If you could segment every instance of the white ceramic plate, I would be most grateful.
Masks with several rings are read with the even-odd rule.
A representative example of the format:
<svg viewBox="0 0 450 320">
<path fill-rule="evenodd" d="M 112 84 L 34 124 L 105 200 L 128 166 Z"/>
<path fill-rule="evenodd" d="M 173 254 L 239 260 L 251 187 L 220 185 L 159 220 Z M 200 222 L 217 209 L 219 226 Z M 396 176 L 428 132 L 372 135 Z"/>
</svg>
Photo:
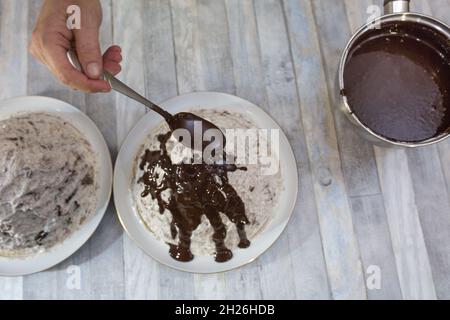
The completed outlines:
<svg viewBox="0 0 450 320">
<path fill-rule="evenodd" d="M 91 236 L 99 224 L 102 218 L 110 200 L 112 184 L 112 165 L 109 151 L 106 143 L 101 133 L 93 122 L 89 118 L 76 108 L 62 101 L 53 98 L 34 96 L 16 98 L 0 102 L 0 120 L 4 120 L 16 114 L 35 112 L 43 112 L 53 114 L 65 120 L 70 123 L 84 134 L 85 138 L 91 143 L 92 147 L 98 154 L 98 160 L 100 164 L 98 180 L 100 189 L 98 201 L 95 214 L 75 232 L 62 243 L 53 247 L 45 252 L 25 257 L 15 258 L 0 257 L 0 276 L 16 276 L 34 273 L 47 269 L 59 263 L 69 257 L 83 245 Z"/>
<path fill-rule="evenodd" d="M 174 114 L 179 112 L 198 109 L 214 109 L 225 110 L 244 114 L 261 128 L 272 129 L 280 129 L 280 163 L 285 191 L 281 193 L 278 205 L 273 210 L 273 218 L 263 231 L 252 242 L 250 248 L 233 250 L 233 259 L 225 263 L 217 263 L 212 256 L 196 256 L 193 261 L 186 263 L 177 261 L 170 257 L 168 245 L 156 239 L 146 227 L 134 208 L 130 185 L 133 174 L 134 160 L 144 140 L 153 129 L 161 123 L 162 118 L 151 112 L 142 118 L 130 133 L 122 146 L 115 165 L 114 182 L 114 199 L 121 223 L 128 234 L 137 244 L 144 251 L 159 262 L 176 269 L 188 272 L 201 273 L 213 273 L 222 272 L 240 267 L 251 262 L 263 253 L 274 243 L 284 230 L 294 209 L 298 188 L 298 180 L 296 163 L 293 152 L 286 137 L 277 123 L 261 109 L 255 105 L 243 99 L 231 95 L 220 93 L 207 92 L 203 93 L 193 93 L 176 97 L 161 104 L 166 110 Z"/>
</svg>

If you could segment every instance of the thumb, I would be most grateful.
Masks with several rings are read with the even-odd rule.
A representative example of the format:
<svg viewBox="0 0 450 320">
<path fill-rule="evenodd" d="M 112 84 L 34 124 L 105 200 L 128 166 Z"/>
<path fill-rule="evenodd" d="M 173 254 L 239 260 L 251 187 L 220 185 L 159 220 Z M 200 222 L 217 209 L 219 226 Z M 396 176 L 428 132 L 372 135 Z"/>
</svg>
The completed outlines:
<svg viewBox="0 0 450 320">
<path fill-rule="evenodd" d="M 75 31 L 75 45 L 78 56 L 79 59 L 84 72 L 90 79 L 99 79 L 103 71 L 103 60 L 100 47 L 99 40 L 99 29 L 96 27 L 85 28 L 87 27 Z"/>
</svg>

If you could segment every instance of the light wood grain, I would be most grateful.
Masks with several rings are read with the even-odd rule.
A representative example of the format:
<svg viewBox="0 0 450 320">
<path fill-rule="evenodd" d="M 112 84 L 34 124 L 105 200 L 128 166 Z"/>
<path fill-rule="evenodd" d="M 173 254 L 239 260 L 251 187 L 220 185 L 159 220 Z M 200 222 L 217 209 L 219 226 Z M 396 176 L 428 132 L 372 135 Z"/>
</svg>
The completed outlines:
<svg viewBox="0 0 450 320">
<path fill-rule="evenodd" d="M 263 74 L 257 33 L 256 20 L 254 12 L 253 1 L 247 0 L 226 0 L 225 2 L 227 13 L 230 47 L 233 64 L 233 68 L 234 82 L 236 90 L 234 93 L 255 103 L 260 106 L 267 108 L 267 103 L 263 78 Z M 225 274 L 225 279 L 227 298 L 232 299 L 262 299 L 262 294 L 260 283 L 260 276 L 258 270 L 259 263 L 256 262 L 237 270 L 232 271 Z"/>
<path fill-rule="evenodd" d="M 255 1 L 254 3 L 264 76 L 269 112 L 272 116 L 284 129 L 290 141 L 294 146 L 298 160 L 303 164 L 308 163 L 300 152 L 306 152 L 300 113 L 298 95 L 295 83 L 295 77 L 282 5 L 280 1 Z M 298 283 L 278 280 L 280 274 L 287 279 L 293 279 L 297 273 L 296 267 L 301 272 L 308 264 L 298 264 L 298 252 L 292 255 L 296 248 L 300 251 L 298 237 L 294 237 L 291 242 L 291 235 L 285 233 L 273 247 L 268 255 L 264 255 L 260 260 L 261 264 L 260 271 L 262 289 L 264 298 L 282 299 L 288 297 L 298 297 L 303 294 L 301 289 L 297 290 L 297 285 L 306 284 L 305 278 L 298 276 Z M 321 269 L 317 269 L 318 278 L 314 279 L 320 284 L 315 291 L 309 291 L 309 295 L 323 296 L 323 289 L 326 285 L 326 280 L 321 276 Z M 297 208 L 293 216 L 297 227 L 300 220 L 302 220 L 315 214 L 314 209 L 307 212 L 308 216 L 300 216 L 304 214 Z M 301 184 L 306 188 L 299 191 L 307 191 L 302 197 L 311 197 L 311 184 L 307 185 Z M 323 261 L 319 250 L 316 257 L 317 268 L 323 268 Z M 298 236 L 308 237 L 304 229 L 297 229 Z M 317 236 L 318 229 L 316 224 L 315 228 L 310 230 L 312 237 Z M 316 249 L 320 249 L 320 241 L 311 243 L 317 245 Z M 309 248 L 307 243 L 305 252 Z M 318 219 L 314 215 L 312 219 Z M 305 179 L 304 183 L 310 182 Z"/>
<path fill-rule="evenodd" d="M 0 88 L 0 100 L 8 99 L 17 96 L 21 96 L 26 94 L 26 87 L 27 67 L 27 50 L 26 52 L 28 37 L 28 12 L 27 10 L 28 4 L 26 0 L 19 1 L 0 1 L 0 76 Z M 0 300 L 19 299 L 23 298 L 23 277 L 9 278 L 0 277 Z M 7 32 L 7 30 L 14 30 L 14 32 Z"/>
<path fill-rule="evenodd" d="M 145 57 L 143 44 L 144 44 L 143 10 L 145 1 L 140 0 L 131 2 L 123 0 L 115 0 L 112 8 L 113 16 L 113 42 L 121 45 L 123 58 L 122 71 L 119 78 L 131 87 L 138 92 L 145 93 L 146 88 L 145 83 Z M 123 247 L 124 283 L 125 297 L 128 299 L 154 299 L 158 297 L 158 293 L 159 281 L 158 277 L 159 267 L 157 263 L 140 250 L 132 240 L 125 234 L 123 237 Z M 119 94 L 115 95 L 117 142 L 118 146 L 120 146 L 128 133 L 132 128 L 146 112 L 145 107 Z"/>
<path fill-rule="evenodd" d="M 430 236 L 429 224 L 421 225 L 419 219 L 419 214 L 425 210 L 426 196 L 417 194 L 413 191 L 420 191 L 419 187 L 423 180 L 413 179 L 417 173 L 427 169 L 417 167 L 417 162 L 412 161 L 413 167 L 411 171 L 405 150 L 383 150 L 376 147 L 376 155 L 382 188 L 385 201 L 386 211 L 388 217 L 402 292 L 405 299 L 418 299 L 422 298 L 431 299 L 436 298 L 436 291 L 431 268 L 431 264 L 434 260 L 429 257 L 424 238 Z M 410 10 L 427 14 L 431 14 L 431 8 L 428 1 L 413 1 Z M 436 161 L 438 157 L 428 150 L 428 155 Z M 438 259 L 441 253 L 435 252 L 434 258 Z M 416 278 L 412 280 L 411 274 L 417 274 Z M 439 166 L 432 169 L 439 170 Z"/>
<path fill-rule="evenodd" d="M 402 299 L 402 294 L 399 281 L 391 239 L 390 232 L 385 211 L 383 199 L 382 195 L 367 196 L 355 197 L 351 199 L 352 214 L 360 250 L 361 257 L 364 272 L 367 279 L 373 272 L 373 267 L 380 271 L 380 287 L 375 287 L 367 286 L 367 294 L 369 299 Z"/>
<path fill-rule="evenodd" d="M 347 17 L 350 29 L 352 33 L 356 32 L 359 28 L 368 22 L 374 16 L 380 16 L 382 13 L 382 9 L 379 3 L 377 5 L 377 1 L 371 0 L 346 0 L 344 3 L 346 9 Z"/>
<path fill-rule="evenodd" d="M 280 239 L 257 261 L 240 269 L 217 275 L 194 275 L 169 269 L 150 258 L 122 231 L 112 202 L 96 234 L 74 255 L 57 266 L 39 274 L 15 278 L 0 278 L 0 299 L 293 299 L 361 298 L 380 299 L 450 298 L 450 168 L 450 139 L 432 147 L 415 150 L 381 149 L 362 139 L 338 110 L 339 98 L 336 80 L 339 60 L 344 47 L 351 34 L 373 14 L 368 6 L 375 5 L 382 9 L 380 0 L 102 0 L 104 16 L 101 32 L 102 49 L 116 43 L 122 46 L 124 60 L 119 78 L 156 102 L 184 93 L 207 90 L 231 93 L 250 100 L 271 114 L 285 131 L 294 150 L 299 170 L 299 196 L 291 221 Z M 46 95 L 64 100 L 76 106 L 94 120 L 104 135 L 114 158 L 129 131 L 146 112 L 145 108 L 125 97 L 115 94 L 88 95 L 65 88 L 45 68 L 27 53 L 27 43 L 42 0 L 0 0 L 0 99 L 29 94 Z M 413 0 L 412 10 L 432 15 L 450 23 L 450 0 Z M 381 273 L 381 289 L 372 291 L 365 283 L 371 266 L 378 267 Z M 68 283 L 72 268 L 79 270 L 81 283 L 80 289 L 72 289 Z"/>
<path fill-rule="evenodd" d="M 447 290 L 449 273 L 442 270 L 445 267 L 450 259 L 450 250 L 445 246 L 441 247 L 444 242 L 441 242 L 442 239 L 436 239 L 438 240 L 428 247 L 430 254 L 430 258 L 434 275 L 436 290 L 438 297 L 449 299 L 449 290 Z M 445 203 L 450 197 L 450 167 L 448 164 L 448 159 L 450 159 L 450 140 L 447 140 L 436 146 L 440 161 L 440 166 L 443 172 L 444 184 L 438 176 L 438 184 L 442 189 L 437 192 L 437 196 L 441 195 L 444 190 L 447 192 L 447 199 L 439 198 L 441 199 L 439 203 Z M 431 14 L 445 23 L 450 24 L 450 0 L 430 0 L 429 3 Z M 436 238 L 443 237 L 448 237 L 447 233 L 443 233 L 448 220 L 448 210 L 440 208 L 438 212 L 445 212 L 444 222 L 441 224 L 438 219 L 431 219 L 432 224 L 430 224 L 431 228 L 437 228 L 439 231 Z M 436 251 L 440 251 L 437 256 L 433 253 Z M 439 174 L 439 171 L 433 171 L 433 174 Z M 425 187 L 425 185 L 421 182 L 420 186 Z M 434 237 L 431 232 L 429 236 Z M 429 216 L 430 211 L 426 212 Z M 431 165 L 427 167 L 431 169 Z M 437 258 L 435 262 L 435 257 Z"/>
<path fill-rule="evenodd" d="M 409 151 L 407 155 L 414 189 L 416 204 L 427 250 L 437 295 L 438 299 L 450 299 L 450 273 L 445 271 L 450 269 L 450 233 L 447 231 L 450 230 L 450 203 L 437 148 L 435 145 L 430 147 Z"/>
<path fill-rule="evenodd" d="M 228 31 L 228 24 L 225 3 L 221 0 L 214 1 L 202 0 L 195 1 L 172 1 L 173 32 L 177 59 L 177 76 L 180 93 L 186 93 L 188 88 L 198 91 L 218 91 L 234 93 L 233 69 L 232 64 Z M 216 275 L 194 275 L 194 298 L 199 299 L 225 299 L 225 279 L 223 274 Z M 185 74 L 193 69 L 197 77 L 192 83 L 189 79 L 190 74 Z M 192 54 L 196 56 L 198 63 L 189 59 Z M 190 41 L 191 45 L 185 45 Z"/>
<path fill-rule="evenodd" d="M 89 258 L 91 256 L 89 244 L 86 244 L 73 255 L 62 263 L 47 271 L 40 273 L 24 277 L 23 289 L 25 299 L 54 299 L 61 298 L 80 299 L 83 297 L 91 298 L 90 266 Z M 85 95 L 79 92 L 75 92 L 62 86 L 50 73 L 45 67 L 30 56 L 28 60 L 27 87 L 27 95 L 37 95 L 52 96 L 70 103 L 84 111 L 86 110 L 85 99 Z M 66 284 L 68 276 L 66 268 L 72 265 L 78 266 L 81 277 L 81 287 L 72 291 Z M 41 6 L 41 1 L 29 1 L 28 14 L 29 21 L 35 21 Z M 28 34 L 30 34 L 34 26 L 31 22 L 28 27 Z"/>
<path fill-rule="evenodd" d="M 144 1 L 144 21 L 152 21 L 157 26 L 154 28 L 150 28 L 144 35 L 145 68 L 146 90 L 147 95 L 156 101 L 160 102 L 177 95 L 178 91 L 177 78 L 175 60 L 175 51 L 173 37 L 172 13 L 169 1 L 160 0 L 158 1 Z M 194 290 L 193 277 L 191 274 L 177 272 L 167 267 L 159 266 L 159 281 L 155 282 L 159 290 L 159 298 L 164 299 L 192 299 Z M 174 292 L 173 288 L 183 288 L 181 290 Z M 147 292 L 152 293 L 150 287 Z M 144 281 L 141 286 L 147 285 Z"/>
<path fill-rule="evenodd" d="M 115 210 L 114 204 L 111 202 L 100 225 L 95 233 L 88 243 L 90 247 L 90 274 L 91 296 L 95 299 L 122 299 L 125 297 L 124 292 L 124 257 L 122 236 L 123 230 L 118 222 Z M 86 95 L 86 112 L 96 123 L 107 141 L 112 155 L 113 161 L 118 150 L 117 135 L 117 131 L 114 129 L 117 118 L 116 110 L 114 110 L 114 94 L 110 94 L 101 95 Z M 102 0 L 103 14 L 103 21 L 100 36 L 102 48 L 105 50 L 113 43 L 113 12 L 111 0 Z"/>
<path fill-rule="evenodd" d="M 338 109 L 340 102 L 339 91 L 337 87 L 338 67 L 343 49 L 351 35 L 346 10 L 346 1 L 342 0 L 333 1 L 333 5 L 328 1 L 325 0 L 311 1 L 313 8 L 313 12 L 319 36 L 319 42 L 321 47 L 322 61 L 326 77 L 330 101 L 334 111 L 338 145 L 344 175 L 349 196 L 373 195 L 380 192 L 376 167 L 372 146 L 371 144 L 363 139 L 357 134 L 352 126 L 344 117 Z M 363 14 L 360 13 L 356 22 L 351 19 L 354 26 L 364 22 Z M 336 21 L 339 21 L 339 30 L 337 33 Z"/>
<path fill-rule="evenodd" d="M 301 27 L 297 25 L 289 25 L 292 38 L 291 47 L 298 84 L 308 83 L 310 86 L 298 85 L 302 114 L 302 121 L 304 126 L 308 152 L 311 164 L 315 194 L 319 217 L 319 221 L 332 296 L 337 299 L 364 299 L 366 295 L 358 247 L 353 229 L 353 223 L 343 176 L 337 142 L 336 133 L 330 101 L 328 95 L 324 71 L 321 64 L 321 57 L 316 27 L 314 23 L 313 10 L 309 1 L 300 1 L 300 6 L 286 9 L 289 18 L 292 12 L 303 15 L 287 20 L 292 24 L 294 20 L 307 22 Z M 288 5 L 298 3 L 293 1 L 286 1 Z M 314 87 L 316 91 L 311 91 L 309 86 Z"/>
<path fill-rule="evenodd" d="M 391 240 L 391 236 L 386 214 L 384 208 L 383 197 L 380 193 L 380 187 L 374 155 L 370 144 L 354 133 L 352 127 L 340 113 L 336 113 L 335 117 L 341 136 L 340 152 L 344 162 L 349 165 L 344 172 L 351 199 L 354 226 L 358 240 L 361 258 L 366 276 L 371 267 L 379 268 L 382 279 L 381 288 L 375 290 L 368 287 L 367 292 L 369 299 L 376 299 L 387 298 L 398 299 L 402 297 Z M 365 0 L 361 1 L 349 0 L 344 2 L 348 23 L 352 32 L 354 32 L 376 16 L 384 13 L 379 1 Z M 333 73 L 338 61 L 336 56 L 329 69 L 328 75 Z M 329 87 L 333 87 L 336 82 L 336 78 L 329 77 Z M 344 147 L 347 143 L 342 141 L 349 139 L 350 148 Z M 360 154 L 357 150 L 362 147 L 364 152 Z M 324 59 L 326 64 L 330 64 L 330 59 Z M 338 90 L 334 88 L 335 98 Z M 327 48 L 326 43 L 322 47 Z"/>
<path fill-rule="evenodd" d="M 422 230 L 419 219 L 412 182 L 411 180 L 406 151 L 402 149 L 383 149 L 376 147 L 375 149 L 380 178 L 391 235 L 402 292 L 405 299 L 435 299 L 436 295 L 429 261 Z"/>
</svg>

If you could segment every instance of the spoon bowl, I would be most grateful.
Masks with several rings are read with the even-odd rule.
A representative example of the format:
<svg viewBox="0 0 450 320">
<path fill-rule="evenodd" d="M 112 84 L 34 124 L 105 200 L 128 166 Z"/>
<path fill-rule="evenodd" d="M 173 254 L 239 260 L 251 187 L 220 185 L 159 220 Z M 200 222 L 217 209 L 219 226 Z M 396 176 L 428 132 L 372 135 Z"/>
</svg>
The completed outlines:
<svg viewBox="0 0 450 320">
<path fill-rule="evenodd" d="M 184 145 L 192 149 L 204 151 L 209 146 L 210 151 L 211 149 L 219 150 L 224 148 L 226 141 L 225 136 L 221 130 L 216 125 L 194 114 L 186 112 L 174 114 L 168 123 L 174 137 Z"/>
</svg>

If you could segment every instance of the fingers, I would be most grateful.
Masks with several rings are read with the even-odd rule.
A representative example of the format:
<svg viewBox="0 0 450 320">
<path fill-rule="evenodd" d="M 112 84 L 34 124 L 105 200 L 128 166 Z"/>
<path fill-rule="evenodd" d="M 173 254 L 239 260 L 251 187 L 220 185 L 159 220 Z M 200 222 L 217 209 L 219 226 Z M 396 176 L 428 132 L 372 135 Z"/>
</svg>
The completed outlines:
<svg viewBox="0 0 450 320">
<path fill-rule="evenodd" d="M 104 54 L 104 58 L 107 58 L 107 60 L 111 60 L 119 63 L 122 61 L 122 57 L 121 52 L 122 51 L 120 47 L 116 45 L 112 45 L 114 46 L 109 47 Z"/>
<path fill-rule="evenodd" d="M 120 64 L 121 59 L 120 48 L 116 46 L 112 47 L 104 59 L 101 54 L 98 34 L 102 15 L 100 2 L 88 0 L 78 1 L 82 8 L 83 13 L 81 17 L 82 30 L 69 30 L 66 26 L 66 6 L 64 1 L 58 0 L 46 0 L 43 5 L 30 42 L 29 49 L 33 56 L 46 65 L 55 76 L 63 83 L 73 88 L 88 92 L 104 92 L 112 90 L 107 82 L 99 79 L 105 62 L 114 74 L 120 72 Z M 66 53 L 74 40 L 76 48 L 84 73 L 77 70 L 69 63 Z"/>
<path fill-rule="evenodd" d="M 103 61 L 101 53 L 99 41 L 98 28 L 90 28 L 89 26 L 85 26 L 83 29 L 74 31 L 75 39 L 76 50 L 81 64 L 84 72 L 90 79 L 99 79 L 102 73 L 103 67 Z"/>
<path fill-rule="evenodd" d="M 103 64 L 104 68 L 112 74 L 117 75 L 121 70 L 120 62 L 122 61 L 121 48 L 118 46 L 112 46 L 104 53 L 103 58 Z"/>
<path fill-rule="evenodd" d="M 40 40 L 39 33 L 34 33 L 33 38 L 29 46 L 30 53 L 47 66 L 54 75 L 64 84 L 72 88 L 86 92 L 109 92 L 111 89 L 107 81 L 90 79 L 86 75 L 72 67 L 66 56 L 67 48 L 70 47 L 70 42 L 64 42 L 64 39 L 57 39 L 58 35 L 54 35 L 54 39 L 47 39 L 53 36 L 47 33 L 46 41 Z M 115 75 L 121 71 L 120 62 L 122 61 L 121 50 L 119 46 L 112 46 L 106 51 L 102 60 L 106 70 Z"/>
<path fill-rule="evenodd" d="M 98 79 L 101 77 L 103 69 L 103 62 L 99 40 L 99 30 L 102 18 L 102 9 L 99 1 L 89 1 L 87 0 L 83 2 L 81 18 L 81 29 L 76 29 L 72 30 L 75 42 L 75 48 L 80 62 L 84 72 L 90 79 Z"/>
<path fill-rule="evenodd" d="M 84 74 L 73 67 L 68 60 L 67 55 L 66 57 L 67 50 L 63 47 L 52 45 L 44 49 L 44 55 L 46 58 L 47 64 L 51 70 L 63 84 L 75 89 L 81 90 L 85 92 L 109 92 L 111 89 L 108 83 L 103 80 L 96 80 L 90 79 Z"/>
</svg>

